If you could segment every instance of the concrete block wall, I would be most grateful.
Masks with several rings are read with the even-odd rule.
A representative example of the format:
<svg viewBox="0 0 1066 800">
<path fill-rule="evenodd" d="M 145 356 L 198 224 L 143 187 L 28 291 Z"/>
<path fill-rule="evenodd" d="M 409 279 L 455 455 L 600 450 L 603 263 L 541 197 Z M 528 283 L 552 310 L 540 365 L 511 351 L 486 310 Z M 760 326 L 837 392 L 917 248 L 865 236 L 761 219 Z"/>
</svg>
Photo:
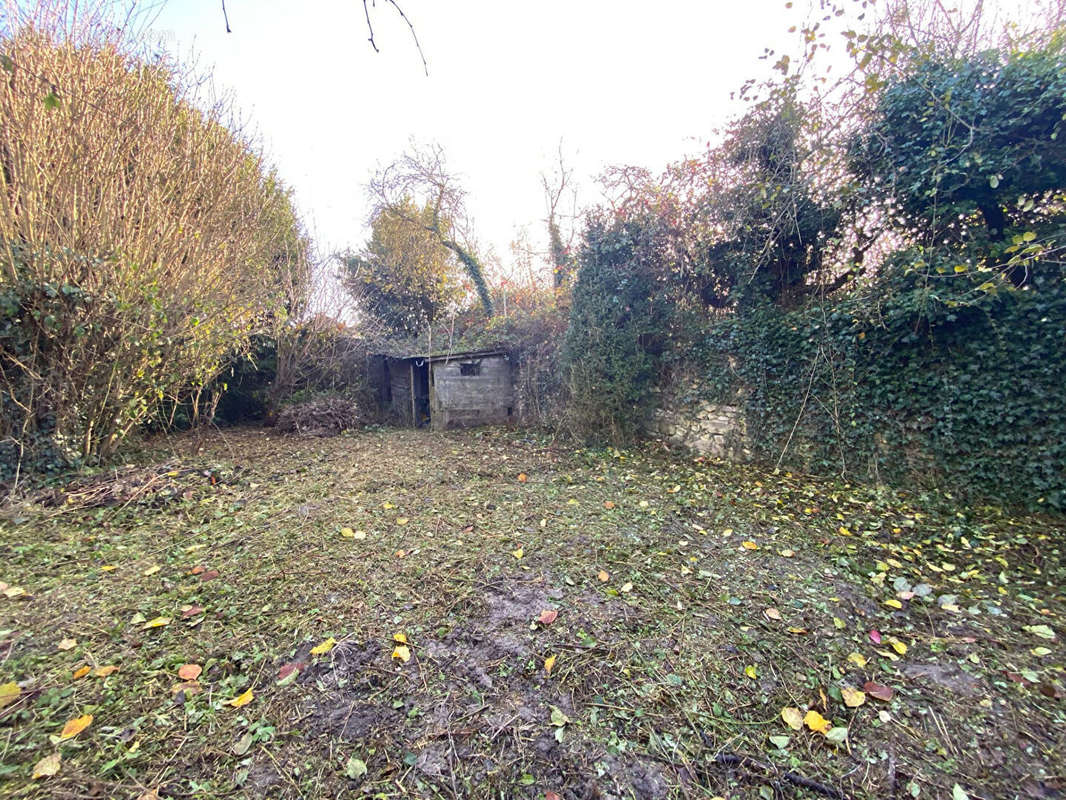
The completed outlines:
<svg viewBox="0 0 1066 800">
<path fill-rule="evenodd" d="M 437 430 L 503 422 L 507 421 L 512 417 L 514 402 L 513 371 L 510 361 L 503 356 L 490 356 L 477 359 L 433 362 L 430 393 L 432 427 Z M 462 363 L 478 364 L 478 375 L 462 375 Z"/>
</svg>

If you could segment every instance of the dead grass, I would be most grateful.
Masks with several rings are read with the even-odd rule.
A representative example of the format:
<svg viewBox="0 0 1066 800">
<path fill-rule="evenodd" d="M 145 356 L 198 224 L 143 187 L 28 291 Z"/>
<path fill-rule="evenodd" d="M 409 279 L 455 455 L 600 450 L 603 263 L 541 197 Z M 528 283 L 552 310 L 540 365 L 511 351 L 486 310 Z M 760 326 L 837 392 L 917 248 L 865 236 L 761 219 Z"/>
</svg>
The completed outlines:
<svg viewBox="0 0 1066 800">
<path fill-rule="evenodd" d="M 20 797 L 336 797 L 538 797 L 554 791 L 562 798 L 950 797 L 956 784 L 972 798 L 1058 797 L 1064 755 L 1062 521 L 954 506 L 948 498 L 922 498 L 634 452 L 574 451 L 522 433 L 374 431 L 322 440 L 240 431 L 210 438 L 184 437 L 142 459 L 139 467 L 77 479 L 66 494 L 50 490 L 7 507 L 0 523 L 1 580 L 30 596 L 1 599 L 0 683 L 18 681 L 20 696 L 0 711 L 0 793 Z M 848 734 L 839 747 L 815 732 L 790 730 L 779 714 L 783 706 L 817 710 Z M 839 692 L 870 680 L 894 688 L 894 698 L 847 708 Z M 51 744 L 66 720 L 92 713 L 92 725 L 72 740 Z M 31 780 L 34 763 L 59 750 L 63 762 L 58 776 Z M 204 666 L 198 685 L 173 693 L 185 662 Z M 120 667 L 110 677 L 72 677 L 82 665 Z M 410 642 L 410 662 L 392 657 L 398 632 Z M 279 669 L 298 663 L 296 680 L 278 685 Z M 255 698 L 241 708 L 227 704 L 250 687 Z M 323 656 L 309 650 L 331 636 L 338 643 Z M 560 613 L 548 626 L 533 622 L 547 608 Z M 899 600 L 924 582 L 930 595 Z M 146 630 L 144 622 L 163 616 L 171 623 Z"/>
</svg>

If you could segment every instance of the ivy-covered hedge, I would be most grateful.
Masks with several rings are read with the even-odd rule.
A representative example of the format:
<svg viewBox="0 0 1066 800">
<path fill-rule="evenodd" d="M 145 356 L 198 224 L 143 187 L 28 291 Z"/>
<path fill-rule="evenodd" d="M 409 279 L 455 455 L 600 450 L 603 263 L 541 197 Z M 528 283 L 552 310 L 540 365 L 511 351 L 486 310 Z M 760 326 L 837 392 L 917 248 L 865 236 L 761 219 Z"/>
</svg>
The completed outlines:
<svg viewBox="0 0 1066 800">
<path fill-rule="evenodd" d="M 1039 266 L 1024 291 L 988 274 L 957 274 L 952 267 L 927 263 L 914 252 L 901 255 L 872 285 L 792 312 L 768 305 L 712 324 L 700 348 L 707 399 L 734 403 L 739 389 L 745 405 L 752 448 L 760 458 L 816 472 L 944 488 L 958 495 L 1037 507 L 1066 509 L 1066 284 L 1059 266 Z"/>
</svg>

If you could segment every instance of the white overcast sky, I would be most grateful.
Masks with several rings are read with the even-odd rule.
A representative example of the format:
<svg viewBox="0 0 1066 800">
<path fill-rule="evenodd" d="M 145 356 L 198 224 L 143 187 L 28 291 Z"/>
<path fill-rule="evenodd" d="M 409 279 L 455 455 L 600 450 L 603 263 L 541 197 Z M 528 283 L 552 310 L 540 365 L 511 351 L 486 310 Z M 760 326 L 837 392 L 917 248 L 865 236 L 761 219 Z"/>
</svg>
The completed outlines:
<svg viewBox="0 0 1066 800">
<path fill-rule="evenodd" d="M 767 72 L 759 57 L 765 47 L 791 41 L 786 29 L 799 21 L 806 2 L 789 12 L 783 0 L 633 2 L 629 0 L 470 0 L 466 2 L 400 0 L 415 26 L 430 68 L 427 77 L 406 26 L 389 5 L 380 0 L 372 15 L 380 54 L 370 48 L 361 0 L 226 0 L 232 33 L 225 32 L 220 0 L 169 0 L 152 28 L 181 57 L 196 50 L 201 71 L 211 71 L 216 85 L 232 90 L 243 113 L 259 131 L 268 154 L 285 181 L 295 188 L 298 205 L 322 252 L 359 247 L 366 237 L 367 204 L 364 187 L 375 168 L 402 153 L 411 137 L 444 145 L 451 168 L 462 175 L 479 239 L 509 261 L 509 244 L 522 224 L 539 239 L 545 210 L 538 173 L 550 167 L 560 140 L 584 187 L 583 201 L 594 202 L 599 195 L 591 179 L 609 164 L 638 164 L 658 171 L 669 161 L 696 150 L 738 109 L 729 96 L 746 78 Z"/>
</svg>

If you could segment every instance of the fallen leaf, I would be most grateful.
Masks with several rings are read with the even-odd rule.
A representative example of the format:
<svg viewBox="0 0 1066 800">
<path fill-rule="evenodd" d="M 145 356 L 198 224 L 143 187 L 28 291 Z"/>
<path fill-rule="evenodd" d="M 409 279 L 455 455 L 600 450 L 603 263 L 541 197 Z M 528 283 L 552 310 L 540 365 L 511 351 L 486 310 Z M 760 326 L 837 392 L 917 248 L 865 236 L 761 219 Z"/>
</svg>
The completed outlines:
<svg viewBox="0 0 1066 800">
<path fill-rule="evenodd" d="M 783 750 L 787 748 L 790 742 L 790 737 L 785 735 L 773 735 L 768 737 L 770 742 L 780 749 Z"/>
<path fill-rule="evenodd" d="M 83 665 L 72 673 L 73 680 L 77 680 L 83 678 L 91 672 L 91 668 L 87 665 Z"/>
<path fill-rule="evenodd" d="M 852 652 L 848 657 L 848 661 L 863 669 L 868 663 L 868 658 L 857 652 Z"/>
<path fill-rule="evenodd" d="M 747 665 L 744 670 L 746 676 L 753 680 L 757 680 L 757 671 L 755 665 Z"/>
<path fill-rule="evenodd" d="M 290 662 L 285 664 L 280 668 L 277 683 L 282 686 L 288 685 L 295 681 L 304 665 L 302 662 Z"/>
<path fill-rule="evenodd" d="M 608 500 L 603 502 L 604 508 L 609 510 L 615 508 L 615 503 L 612 501 Z"/>
<path fill-rule="evenodd" d="M 759 546 L 753 541 L 747 540 L 743 541 L 741 546 L 745 549 L 754 551 L 759 549 Z"/>
<path fill-rule="evenodd" d="M 105 678 L 118 671 L 120 666 L 114 665 L 98 666 L 92 673 L 94 677 L 101 677 Z"/>
<path fill-rule="evenodd" d="M 229 701 L 227 704 L 237 708 L 243 707 L 252 701 L 254 697 L 253 690 L 250 688 L 243 693 Z"/>
<path fill-rule="evenodd" d="M 558 616 L 558 611 L 554 609 L 549 609 L 547 610 L 542 610 L 537 620 L 541 624 L 547 626 L 554 622 Z"/>
<path fill-rule="evenodd" d="M 88 727 L 93 722 L 93 716 L 89 714 L 68 721 L 64 726 L 59 736 L 60 740 L 64 740 L 74 738 Z"/>
<path fill-rule="evenodd" d="M 787 558 L 792 558 L 795 552 L 790 549 L 784 549 L 779 551 L 778 550 L 780 556 Z"/>
<path fill-rule="evenodd" d="M 409 519 L 405 517 L 400 517 L 395 520 L 397 526 L 403 526 L 408 524 Z"/>
<path fill-rule="evenodd" d="M 348 760 L 345 771 L 345 776 L 352 780 L 357 780 L 368 773 L 368 768 L 364 761 L 353 756 Z"/>
<path fill-rule="evenodd" d="M 841 695 L 846 706 L 852 708 L 856 708 L 864 704 L 866 700 L 865 694 L 861 691 L 850 687 L 845 687 L 841 689 Z"/>
<path fill-rule="evenodd" d="M 901 602 L 894 598 L 884 601 L 884 605 L 891 607 L 895 609 L 902 609 L 903 607 Z"/>
<path fill-rule="evenodd" d="M 148 577 L 158 573 L 161 569 L 161 565 L 154 565 L 143 572 L 143 577 Z"/>
<path fill-rule="evenodd" d="M 877 699 L 887 702 L 892 699 L 894 692 L 890 687 L 878 684 L 869 680 L 863 687 L 865 693 Z"/>
<path fill-rule="evenodd" d="M 397 645 L 392 653 L 392 658 L 401 660 L 404 663 L 410 662 L 411 654 L 408 646 L 404 645 Z"/>
<path fill-rule="evenodd" d="M 562 800 L 559 794 L 555 792 L 551 791 L 546 791 L 544 796 L 544 800 Z"/>
<path fill-rule="evenodd" d="M 55 776 L 59 772 L 61 765 L 61 754 L 56 752 L 39 760 L 33 768 L 32 779 L 36 779 Z"/>
<path fill-rule="evenodd" d="M 219 571 L 215 569 L 211 569 L 204 572 L 200 575 L 201 582 L 207 582 L 218 578 L 220 575 Z"/>
<path fill-rule="evenodd" d="M 200 693 L 202 689 L 201 685 L 196 681 L 185 681 L 171 687 L 171 693 L 175 695 L 182 691 L 187 696 L 193 696 Z"/>
<path fill-rule="evenodd" d="M 886 640 L 899 655 L 905 655 L 908 649 L 906 644 L 895 637 L 890 637 Z"/>
<path fill-rule="evenodd" d="M 203 608 L 197 605 L 193 605 L 185 608 L 182 614 L 182 619 L 186 619 L 204 612 Z"/>
<path fill-rule="evenodd" d="M 518 560 L 522 558 L 524 554 L 523 548 L 519 548 L 511 552 L 513 557 Z"/>
<path fill-rule="evenodd" d="M 195 680 L 201 675 L 203 670 L 201 665 L 193 663 L 188 663 L 181 666 L 178 670 L 178 677 L 185 681 Z"/>
<path fill-rule="evenodd" d="M 1055 632 L 1047 625 L 1041 624 L 1039 625 L 1033 625 L 1023 626 L 1023 630 L 1045 639 L 1051 640 L 1055 639 Z"/>
<path fill-rule="evenodd" d="M 544 668 L 546 672 L 550 674 L 556 662 L 557 656 L 554 654 L 545 659 L 544 664 Z"/>
<path fill-rule="evenodd" d="M 968 793 L 957 783 L 955 783 L 952 790 L 952 800 L 970 800 Z"/>
<path fill-rule="evenodd" d="M 517 477 L 518 482 L 525 483 L 528 479 L 528 475 L 525 473 L 520 473 Z"/>
<path fill-rule="evenodd" d="M 341 536 L 347 538 L 355 538 L 355 532 L 352 528 L 348 527 L 341 527 L 340 532 Z"/>
<path fill-rule="evenodd" d="M 829 730 L 824 732 L 826 739 L 835 744 L 842 744 L 847 738 L 848 729 L 845 727 L 834 727 Z"/>
<path fill-rule="evenodd" d="M 0 685 L 0 709 L 15 702 L 21 696 L 21 690 L 17 683 L 13 681 Z"/>
<path fill-rule="evenodd" d="M 162 627 L 169 625 L 171 621 L 171 617 L 166 617 L 160 616 L 146 622 L 143 627 L 145 629 L 150 629 Z"/>
<path fill-rule="evenodd" d="M 600 582 L 608 582 L 610 578 L 609 573 L 603 570 L 598 572 L 597 577 Z"/>
<path fill-rule="evenodd" d="M 819 712 L 812 709 L 807 711 L 803 718 L 803 722 L 810 730 L 824 734 L 830 730 L 831 726 L 830 722 L 823 717 Z"/>
<path fill-rule="evenodd" d="M 202 573 L 206 570 L 206 567 L 202 565 L 196 565 L 187 573 L 190 575 L 198 575 Z"/>
<path fill-rule="evenodd" d="M 788 627 L 788 632 L 792 634 L 805 634 L 809 632 L 806 628 L 798 627 Z"/>
<path fill-rule="evenodd" d="M 99 568 L 103 572 L 108 572 L 113 571 L 117 569 L 117 565 L 104 565 Z"/>
<path fill-rule="evenodd" d="M 25 597 L 27 593 L 25 591 L 22 587 L 12 586 L 3 590 L 3 595 L 9 599 L 13 599 L 21 597 Z"/>
<path fill-rule="evenodd" d="M 322 655 L 328 653 L 336 645 L 336 641 L 334 637 L 330 637 L 311 649 L 310 652 L 313 655 Z"/>
<path fill-rule="evenodd" d="M 70 638 L 63 638 L 57 646 L 58 649 L 64 651 L 72 649 L 77 645 L 77 640 Z"/>
<path fill-rule="evenodd" d="M 802 729 L 804 721 L 803 713 L 798 708 L 792 707 L 784 707 L 781 711 L 781 717 L 790 728 L 798 731 Z"/>
<path fill-rule="evenodd" d="M 778 609 L 774 607 L 771 607 L 764 610 L 763 614 L 767 619 L 780 621 L 782 620 L 782 616 Z"/>
<path fill-rule="evenodd" d="M 881 644 L 882 638 L 880 632 L 876 629 L 870 630 L 868 635 L 870 640 L 875 644 Z"/>
</svg>

